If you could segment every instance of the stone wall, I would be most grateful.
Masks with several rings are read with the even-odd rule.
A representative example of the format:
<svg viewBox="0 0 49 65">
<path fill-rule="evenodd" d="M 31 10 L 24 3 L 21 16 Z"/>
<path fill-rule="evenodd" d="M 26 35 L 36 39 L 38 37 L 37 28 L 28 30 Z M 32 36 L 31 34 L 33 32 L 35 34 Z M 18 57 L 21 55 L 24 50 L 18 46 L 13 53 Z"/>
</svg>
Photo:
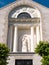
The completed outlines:
<svg viewBox="0 0 49 65">
<path fill-rule="evenodd" d="M 31 1 L 25 0 L 27 1 L 23 0 L 21 2 L 21 0 L 20 1 L 16 1 L 0 9 L 0 42 L 7 43 L 7 39 L 8 29 L 8 18 L 9 14 L 11 11 L 12 9 L 13 11 L 13 7 L 14 8 L 21 5 L 27 5 L 32 7 L 35 8 L 39 9 L 40 13 L 41 13 L 41 17 L 42 29 L 43 40 L 47 41 L 45 40 L 49 41 L 49 9 L 33 1 Z M 7 65 L 14 65 L 15 61 L 15 59 L 20 59 L 21 57 L 21 59 L 25 58 L 26 60 L 26 58 L 31 59 L 33 59 L 33 64 L 36 65 L 40 65 L 41 64 L 40 61 L 40 57 L 39 56 L 34 54 L 33 56 L 33 54 L 28 56 L 24 55 L 26 56 L 21 55 L 17 54 L 19 55 L 15 54 L 17 55 L 10 55 L 9 58 L 10 58 L 9 63 L 11 63 Z"/>
<path fill-rule="evenodd" d="M 49 41 L 49 9 L 39 4 L 34 2 L 35 1 L 30 1 L 26 0 L 28 1 L 23 0 L 22 2 L 21 0 L 19 1 L 16 2 L 16 1 L 0 9 L 0 42 L 8 43 L 7 42 L 7 37 L 8 25 L 8 19 L 9 11 L 10 13 L 12 9 L 13 11 L 13 7 L 14 8 L 21 5 L 26 5 L 39 9 L 41 13 L 41 17 L 42 27 L 43 39 L 44 40 L 45 40 Z"/>
<path fill-rule="evenodd" d="M 18 59 L 26 59 L 24 60 L 28 59 L 31 59 L 32 60 L 32 64 L 35 65 L 41 65 L 40 59 L 42 58 L 36 54 L 25 54 L 21 53 L 23 54 L 19 53 L 21 54 L 10 54 L 9 59 L 11 60 L 8 60 L 9 64 L 7 65 L 15 65 L 15 60 Z"/>
</svg>

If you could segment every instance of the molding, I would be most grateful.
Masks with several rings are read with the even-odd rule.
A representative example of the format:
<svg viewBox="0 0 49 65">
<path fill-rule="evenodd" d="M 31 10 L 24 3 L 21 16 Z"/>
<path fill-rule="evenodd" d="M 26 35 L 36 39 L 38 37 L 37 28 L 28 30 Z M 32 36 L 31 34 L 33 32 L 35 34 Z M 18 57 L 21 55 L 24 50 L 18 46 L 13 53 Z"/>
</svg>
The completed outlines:
<svg viewBox="0 0 49 65">
<path fill-rule="evenodd" d="M 9 56 L 30 56 L 31 54 L 31 56 L 35 54 L 35 52 L 27 52 L 29 53 L 25 52 L 27 53 L 23 52 L 11 52 L 10 51 Z"/>
<path fill-rule="evenodd" d="M 10 18 L 9 21 L 14 22 L 39 22 L 40 20 L 40 18 L 25 18 L 27 19 L 23 18 L 24 19 L 18 18 Z"/>
</svg>

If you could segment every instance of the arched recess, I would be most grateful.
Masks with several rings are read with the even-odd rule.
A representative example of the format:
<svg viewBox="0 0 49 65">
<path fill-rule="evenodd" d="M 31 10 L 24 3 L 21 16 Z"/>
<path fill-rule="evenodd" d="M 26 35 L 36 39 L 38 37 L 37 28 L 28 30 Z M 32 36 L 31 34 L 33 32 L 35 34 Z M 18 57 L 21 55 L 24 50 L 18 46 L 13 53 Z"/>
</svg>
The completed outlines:
<svg viewBox="0 0 49 65">
<path fill-rule="evenodd" d="M 28 13 L 24 12 L 22 13 L 21 13 L 16 17 L 19 18 L 31 18 L 31 17 Z"/>
<path fill-rule="evenodd" d="M 9 14 L 9 24 L 8 24 L 8 45 L 10 49 L 10 52 L 22 52 L 22 49 L 24 48 L 25 49 L 26 46 L 25 47 L 22 47 L 21 45 L 23 44 L 21 42 L 22 40 L 18 39 L 21 38 L 21 35 L 23 37 L 25 34 L 29 35 L 31 40 L 31 43 L 30 43 L 31 45 L 30 45 L 31 47 L 30 48 L 32 48 L 29 51 L 26 51 L 26 52 L 34 52 L 34 49 L 35 49 L 36 45 L 39 43 L 40 40 L 42 40 L 42 27 L 41 26 L 42 24 L 41 24 L 41 14 L 40 11 L 37 8 L 33 8 L 28 6 L 20 6 L 15 8 L 14 10 L 11 11 Z M 19 41 L 19 40 L 21 40 Z M 19 47 L 20 46 L 20 47 Z M 21 48 L 20 47 L 21 47 Z"/>
</svg>

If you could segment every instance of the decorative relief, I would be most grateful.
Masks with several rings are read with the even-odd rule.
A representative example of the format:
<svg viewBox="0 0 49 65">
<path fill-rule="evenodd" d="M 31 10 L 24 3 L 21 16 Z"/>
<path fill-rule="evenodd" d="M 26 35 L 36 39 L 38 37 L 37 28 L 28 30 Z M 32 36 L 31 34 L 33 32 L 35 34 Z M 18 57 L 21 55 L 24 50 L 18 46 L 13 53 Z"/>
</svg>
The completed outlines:
<svg viewBox="0 0 49 65">
<path fill-rule="evenodd" d="M 17 8 L 16 12 L 14 12 L 11 16 L 11 18 L 17 18 L 17 17 L 19 14 L 24 12 L 29 13 L 32 18 L 34 17 L 40 17 L 40 12 L 36 9 L 29 7 L 22 7 L 18 9 Z M 37 16 L 35 16 L 35 15 L 36 15 Z"/>
<path fill-rule="evenodd" d="M 22 52 L 30 52 L 31 50 L 31 40 L 30 42 L 31 38 L 30 40 L 30 35 L 27 35 L 27 34 L 23 36 L 22 41 Z"/>
<path fill-rule="evenodd" d="M 23 10 L 21 11 L 27 11 L 27 8 L 25 7 L 21 9 Z"/>
</svg>

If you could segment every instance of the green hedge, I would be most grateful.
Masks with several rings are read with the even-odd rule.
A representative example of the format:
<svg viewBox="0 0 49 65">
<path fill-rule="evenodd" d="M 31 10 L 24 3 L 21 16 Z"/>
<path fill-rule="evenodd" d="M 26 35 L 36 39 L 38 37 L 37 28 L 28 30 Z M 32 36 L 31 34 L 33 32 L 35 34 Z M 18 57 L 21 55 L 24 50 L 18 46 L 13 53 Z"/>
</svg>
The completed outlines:
<svg viewBox="0 0 49 65">
<path fill-rule="evenodd" d="M 40 41 L 38 46 L 37 44 L 37 46 L 35 49 L 35 52 L 39 54 L 42 58 L 41 60 L 42 64 L 43 65 L 49 65 L 49 42 L 45 41 Z"/>
<path fill-rule="evenodd" d="M 9 50 L 7 46 L 5 44 L 1 43 L 0 44 L 0 65 L 7 65 L 7 59 L 9 55 Z"/>
</svg>

